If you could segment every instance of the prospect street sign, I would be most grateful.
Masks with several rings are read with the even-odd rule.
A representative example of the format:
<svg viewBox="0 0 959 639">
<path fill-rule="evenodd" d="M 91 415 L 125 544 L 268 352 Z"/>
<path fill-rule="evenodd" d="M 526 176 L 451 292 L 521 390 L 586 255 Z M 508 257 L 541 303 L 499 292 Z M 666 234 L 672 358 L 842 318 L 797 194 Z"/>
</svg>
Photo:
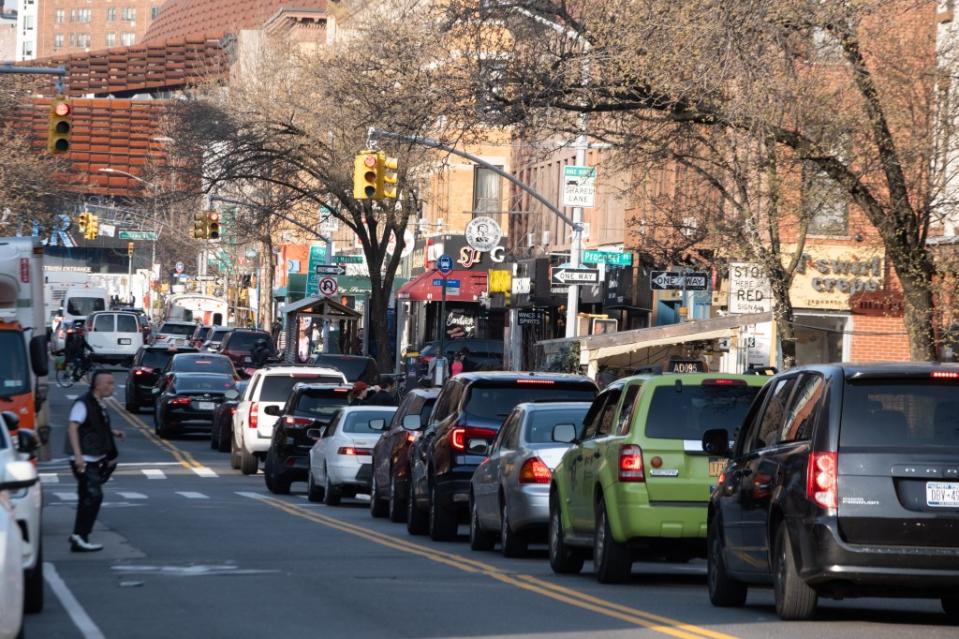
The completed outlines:
<svg viewBox="0 0 959 639">
<path fill-rule="evenodd" d="M 551 277 L 551 283 L 560 285 L 583 284 L 595 284 L 599 282 L 599 271 L 595 269 L 587 269 L 567 267 L 553 267 Z"/>
<path fill-rule="evenodd" d="M 360 255 L 334 255 L 333 259 L 334 263 L 340 264 L 341 263 L 345 263 L 362 264 L 364 261 L 364 257 Z"/>
<path fill-rule="evenodd" d="M 654 290 L 674 290 L 697 291 L 706 291 L 709 287 L 710 274 L 707 272 L 689 272 L 685 273 L 661 271 L 651 271 L 651 288 Z"/>
<path fill-rule="evenodd" d="M 605 264 L 613 266 L 631 266 L 633 262 L 633 257 L 632 253 L 628 253 L 615 251 L 609 251 L 593 250 L 584 250 L 582 261 L 587 264 Z"/>
</svg>

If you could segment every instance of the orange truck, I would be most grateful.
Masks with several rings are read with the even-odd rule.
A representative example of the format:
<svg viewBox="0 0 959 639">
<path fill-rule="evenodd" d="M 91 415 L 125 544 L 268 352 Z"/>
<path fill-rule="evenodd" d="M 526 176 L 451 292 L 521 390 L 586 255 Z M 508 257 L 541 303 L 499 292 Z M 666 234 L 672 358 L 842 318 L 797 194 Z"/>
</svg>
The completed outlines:
<svg viewBox="0 0 959 639">
<path fill-rule="evenodd" d="M 24 237 L 0 237 L 0 411 L 10 411 L 18 417 L 20 427 L 34 430 L 44 442 L 49 438 L 49 410 L 46 402 L 48 387 L 47 378 L 49 363 L 44 315 L 43 278 L 43 247 L 38 238 Z"/>
</svg>

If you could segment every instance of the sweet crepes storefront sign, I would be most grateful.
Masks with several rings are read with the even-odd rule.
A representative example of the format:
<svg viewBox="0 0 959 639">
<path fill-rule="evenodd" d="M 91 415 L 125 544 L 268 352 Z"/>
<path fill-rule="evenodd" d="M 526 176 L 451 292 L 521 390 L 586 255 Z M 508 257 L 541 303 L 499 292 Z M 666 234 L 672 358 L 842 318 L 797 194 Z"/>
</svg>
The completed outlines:
<svg viewBox="0 0 959 639">
<path fill-rule="evenodd" d="M 804 252 L 796 271 L 790 291 L 793 306 L 798 309 L 851 310 L 850 297 L 855 294 L 876 292 L 882 289 L 884 272 L 884 255 L 881 250 L 838 247 L 816 246 Z"/>
</svg>

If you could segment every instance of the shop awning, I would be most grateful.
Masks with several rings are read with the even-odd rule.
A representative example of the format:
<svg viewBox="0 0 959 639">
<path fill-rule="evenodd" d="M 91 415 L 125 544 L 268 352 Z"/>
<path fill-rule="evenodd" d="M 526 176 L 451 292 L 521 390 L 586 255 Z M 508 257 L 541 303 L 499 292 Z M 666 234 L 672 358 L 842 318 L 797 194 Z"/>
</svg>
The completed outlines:
<svg viewBox="0 0 959 639">
<path fill-rule="evenodd" d="M 458 282 L 460 287 L 447 286 L 447 302 L 475 302 L 487 291 L 488 281 L 488 275 L 486 271 L 475 271 L 455 270 L 450 272 L 446 279 L 449 284 Z M 442 275 L 435 271 L 430 271 L 421 274 L 401 287 L 396 295 L 401 299 L 421 302 L 440 301 L 442 297 Z"/>
</svg>

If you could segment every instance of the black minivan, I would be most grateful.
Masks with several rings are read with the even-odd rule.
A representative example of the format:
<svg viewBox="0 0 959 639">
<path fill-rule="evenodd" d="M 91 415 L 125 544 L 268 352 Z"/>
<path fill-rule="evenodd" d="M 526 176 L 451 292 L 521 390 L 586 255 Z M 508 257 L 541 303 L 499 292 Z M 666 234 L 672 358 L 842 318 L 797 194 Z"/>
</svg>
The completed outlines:
<svg viewBox="0 0 959 639">
<path fill-rule="evenodd" d="M 777 613 L 784 619 L 807 619 L 815 614 L 818 597 L 890 596 L 939 598 L 949 616 L 959 616 L 959 367 L 920 363 L 861 365 L 836 364 L 795 369 L 772 378 L 756 398 L 730 450 L 730 433 L 720 429 L 705 432 L 702 446 L 708 453 L 730 458 L 711 497 L 708 518 L 708 585 L 711 602 L 717 606 L 743 606 L 749 585 L 773 585 Z"/>
</svg>

